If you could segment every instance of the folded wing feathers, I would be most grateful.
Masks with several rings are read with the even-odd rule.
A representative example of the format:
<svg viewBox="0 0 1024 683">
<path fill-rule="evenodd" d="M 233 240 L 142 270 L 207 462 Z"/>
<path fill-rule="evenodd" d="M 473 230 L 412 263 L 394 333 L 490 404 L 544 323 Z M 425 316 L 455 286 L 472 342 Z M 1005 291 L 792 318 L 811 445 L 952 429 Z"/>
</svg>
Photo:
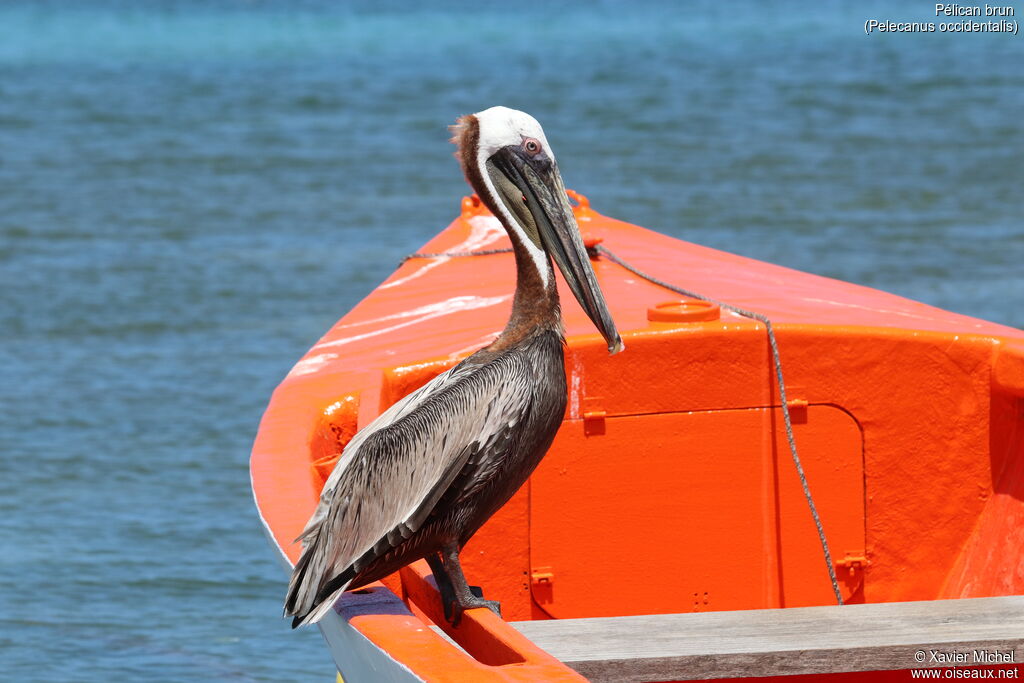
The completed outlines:
<svg viewBox="0 0 1024 683">
<path fill-rule="evenodd" d="M 296 616 L 294 624 L 313 623 L 329 611 L 319 602 L 336 599 L 358 571 L 414 534 L 469 460 L 478 465 L 495 444 L 511 437 L 512 428 L 530 401 L 529 382 L 520 381 L 528 371 L 527 365 L 515 353 L 476 368 L 456 366 L 390 408 L 353 438 L 324 488 L 318 508 L 300 537 L 305 547 L 290 582 L 285 612 Z M 348 574 L 345 585 L 331 585 Z M 334 589 L 330 595 L 322 594 L 327 585 Z"/>
<path fill-rule="evenodd" d="M 395 403 L 354 436 L 347 445 L 341 457 L 322 489 L 318 505 L 303 531 L 296 540 L 306 545 L 315 540 L 324 519 L 331 507 L 334 499 L 334 491 L 349 465 L 358 460 L 354 456 L 366 440 L 379 430 L 392 424 L 416 408 L 434 394 L 453 383 L 471 371 L 471 367 L 461 364 L 447 371 Z"/>
</svg>

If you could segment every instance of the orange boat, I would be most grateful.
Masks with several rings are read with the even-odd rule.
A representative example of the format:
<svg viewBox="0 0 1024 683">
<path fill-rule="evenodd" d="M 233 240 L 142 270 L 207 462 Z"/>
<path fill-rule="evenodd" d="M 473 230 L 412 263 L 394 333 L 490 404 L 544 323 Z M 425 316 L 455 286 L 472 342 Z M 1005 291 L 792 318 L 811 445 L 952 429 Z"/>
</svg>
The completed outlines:
<svg viewBox="0 0 1024 683">
<path fill-rule="evenodd" d="M 1024 655 L 1024 598 L 1006 597 L 1024 590 L 1024 332 L 945 311 L 897 296 L 697 246 L 600 215 L 575 194 L 577 222 L 594 252 L 593 266 L 628 350 L 613 357 L 569 292 L 563 288 L 569 406 L 553 447 L 525 486 L 475 536 L 462 555 L 469 578 L 502 604 L 504 620 L 485 609 L 470 610 L 457 630 L 446 624 L 428 567 L 421 561 L 378 584 L 346 594 L 320 624 L 337 666 L 346 681 L 658 681 L 800 674 L 857 677 L 848 673 L 956 665 L 1013 666 Z M 296 539 L 315 506 L 320 489 L 351 437 L 384 409 L 493 339 L 507 320 L 516 274 L 505 231 L 473 196 L 455 221 L 401 267 L 340 321 L 300 360 L 276 390 L 261 423 L 251 458 L 252 487 L 261 519 L 273 544 L 289 568 L 300 554 Z M 784 405 L 765 324 L 713 303 L 682 296 L 622 266 L 769 318 L 777 340 L 786 391 Z M 787 438 L 784 406 L 831 557 L 827 561 Z"/>
</svg>

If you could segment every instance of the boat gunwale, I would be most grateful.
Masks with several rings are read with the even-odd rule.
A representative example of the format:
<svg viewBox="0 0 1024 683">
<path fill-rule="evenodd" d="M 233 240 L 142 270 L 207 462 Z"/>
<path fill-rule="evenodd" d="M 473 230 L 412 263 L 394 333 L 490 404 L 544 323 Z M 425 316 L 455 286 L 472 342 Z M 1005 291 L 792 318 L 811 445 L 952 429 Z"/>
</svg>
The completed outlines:
<svg viewBox="0 0 1024 683">
<path fill-rule="evenodd" d="M 381 358 L 380 367 L 352 366 L 366 359 L 341 356 L 330 359 L 313 373 L 289 375 L 277 388 L 261 423 L 251 461 L 250 474 L 253 493 L 261 521 L 270 539 L 288 565 L 297 556 L 298 546 L 283 540 L 290 532 L 280 528 L 274 513 L 264 514 L 271 499 L 286 498 L 290 507 L 303 496 L 311 507 L 317 496 L 307 454 L 302 456 L 302 445 L 308 446 L 315 424 L 331 401 L 348 394 L 360 393 L 359 424 L 363 425 L 379 411 L 385 372 L 396 368 L 457 362 L 458 354 L 411 361 L 407 358 Z M 905 327 L 826 323 L 780 322 L 773 325 L 783 344 L 799 335 L 860 335 L 905 340 L 913 337 L 919 341 L 958 339 L 992 345 L 992 383 L 1003 391 L 1024 397 L 1024 332 L 975 320 L 980 329 L 957 332 L 944 330 L 917 330 Z M 682 336 L 722 332 L 723 326 L 733 332 L 759 333 L 760 324 L 742 318 L 675 325 L 652 324 L 648 328 L 628 331 L 623 334 L 627 344 L 645 337 Z M 395 641 L 387 636 L 379 654 L 382 661 L 390 660 L 413 672 L 393 655 L 402 634 L 411 635 L 407 628 L 419 629 L 427 622 L 419 621 L 420 626 L 394 623 L 383 630 L 397 634 Z M 568 337 L 569 348 L 590 345 L 599 338 L 597 334 L 576 334 Z M 428 666 L 414 670 L 432 680 L 452 674 L 452 670 L 433 670 Z M 294 469 L 297 463 L 302 475 L 289 474 L 288 484 L 274 470 L 280 465 Z M 360 306 L 336 324 L 358 323 Z M 359 632 L 366 621 L 353 617 L 349 623 Z M 953 319 L 970 321 L 974 319 L 941 311 Z M 331 339 L 332 333 L 327 333 L 318 346 Z M 322 627 L 338 630 L 330 620 Z M 316 346 L 302 360 L 315 354 Z M 404 269 L 400 269 L 389 281 L 394 280 Z M 339 381 L 347 382 L 347 386 L 339 388 Z M 387 622 L 392 617 L 378 615 Z M 1017 334 L 994 334 L 998 331 Z M 281 439 L 283 430 L 288 438 Z"/>
</svg>

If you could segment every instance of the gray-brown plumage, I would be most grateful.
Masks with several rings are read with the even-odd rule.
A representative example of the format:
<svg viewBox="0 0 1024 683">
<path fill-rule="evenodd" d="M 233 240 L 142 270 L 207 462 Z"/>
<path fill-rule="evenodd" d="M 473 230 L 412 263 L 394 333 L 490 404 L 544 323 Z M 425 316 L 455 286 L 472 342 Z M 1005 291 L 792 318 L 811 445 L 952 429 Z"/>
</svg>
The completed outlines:
<svg viewBox="0 0 1024 683">
<path fill-rule="evenodd" d="M 469 183 L 510 234 L 517 265 L 517 284 L 511 319 L 497 340 L 392 406 L 352 439 L 324 487 L 319 504 L 301 536 L 303 552 L 293 571 L 284 611 L 293 617 L 293 627 L 316 622 L 329 611 L 342 591 L 375 581 L 420 558 L 427 558 L 441 589 L 449 617 L 456 625 L 464 609 L 485 606 L 498 611 L 498 605 L 471 593 L 457 556 L 467 541 L 522 485 L 548 449 L 562 419 L 567 401 L 560 308 L 550 256 L 555 259 L 577 299 L 603 334 L 613 353 L 623 348 L 585 252 L 552 153 L 536 120 L 521 112 L 497 107 L 460 119 L 454 129 L 457 154 Z"/>
</svg>

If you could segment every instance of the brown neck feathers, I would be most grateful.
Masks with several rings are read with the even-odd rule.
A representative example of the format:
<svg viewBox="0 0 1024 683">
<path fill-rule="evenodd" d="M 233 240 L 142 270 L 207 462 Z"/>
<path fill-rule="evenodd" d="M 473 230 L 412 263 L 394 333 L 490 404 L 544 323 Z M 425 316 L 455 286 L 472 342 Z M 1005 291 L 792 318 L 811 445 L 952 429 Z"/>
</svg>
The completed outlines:
<svg viewBox="0 0 1024 683">
<path fill-rule="evenodd" d="M 451 128 L 453 135 L 451 140 L 457 147 L 455 155 L 459 161 L 468 182 L 483 203 L 502 224 L 509 235 L 515 256 L 517 271 L 517 283 L 511 316 L 503 332 L 490 348 L 495 351 L 499 351 L 539 332 L 552 329 L 562 333 L 560 308 L 554 274 L 549 258 L 543 266 L 549 270 L 546 286 L 527 247 L 507 222 L 506 212 L 499 210 L 498 199 L 494 197 L 483 177 L 485 170 L 481 168 L 478 159 L 480 131 L 478 119 L 473 115 L 466 115 L 459 118 Z"/>
</svg>

